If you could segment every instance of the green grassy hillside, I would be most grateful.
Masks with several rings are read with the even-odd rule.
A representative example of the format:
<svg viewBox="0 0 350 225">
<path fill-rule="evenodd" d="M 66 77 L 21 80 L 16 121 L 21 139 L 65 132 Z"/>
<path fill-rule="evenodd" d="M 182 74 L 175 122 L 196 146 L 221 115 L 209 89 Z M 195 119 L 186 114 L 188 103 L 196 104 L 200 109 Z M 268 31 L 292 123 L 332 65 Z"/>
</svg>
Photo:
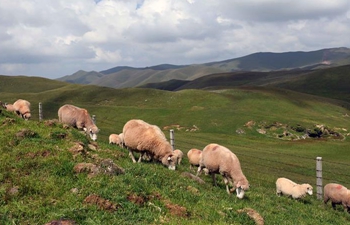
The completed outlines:
<svg viewBox="0 0 350 225">
<path fill-rule="evenodd" d="M 0 95 L 3 102 L 22 97 L 32 102 L 33 120 L 24 121 L 3 110 L 0 114 L 0 155 L 1 159 L 0 190 L 0 224 L 43 224 L 63 218 L 73 220 L 79 224 L 256 224 L 249 216 L 237 211 L 244 208 L 252 208 L 264 218 L 266 224 L 346 224 L 350 222 L 350 216 L 339 207 L 334 212 L 329 204 L 325 206 L 314 195 L 298 201 L 275 195 L 275 179 L 285 176 L 299 183 L 306 182 L 312 184 L 316 192 L 315 179 L 315 160 L 317 156 L 323 157 L 323 167 L 324 183 L 339 182 L 350 188 L 349 175 L 349 147 L 350 111 L 318 97 L 280 89 L 248 88 L 221 90 L 185 90 L 173 92 L 150 89 L 117 89 L 67 84 L 49 89 L 34 88 L 30 93 L 18 93 L 9 86 L 2 89 Z M 242 200 L 227 195 L 221 177 L 217 176 L 219 186 L 213 187 L 209 176 L 202 175 L 204 185 L 182 175 L 183 171 L 196 173 L 189 170 L 189 163 L 186 157 L 176 171 L 171 171 L 157 163 L 147 163 L 133 164 L 126 150 L 107 143 L 109 133 L 120 133 L 124 124 L 132 118 L 138 118 L 159 126 L 169 139 L 169 129 L 175 129 L 175 147 L 187 152 L 191 148 L 203 149 L 207 144 L 215 142 L 230 148 L 240 159 L 243 172 L 251 183 L 251 189 Z M 57 119 L 57 109 L 66 102 L 86 108 L 97 117 L 97 124 L 101 130 L 97 142 L 93 144 L 82 134 L 74 129 L 68 129 L 50 119 Z M 88 172 L 76 173 L 73 168 L 79 163 L 92 163 L 99 166 L 103 160 L 108 158 L 126 171 L 122 175 L 99 174 L 91 177 Z M 36 106 L 40 101 L 44 106 L 44 121 L 39 122 Z M 317 134 L 322 129 L 328 130 L 320 137 L 303 139 L 304 133 Z M 84 144 L 83 149 L 73 148 L 78 143 Z"/>
</svg>

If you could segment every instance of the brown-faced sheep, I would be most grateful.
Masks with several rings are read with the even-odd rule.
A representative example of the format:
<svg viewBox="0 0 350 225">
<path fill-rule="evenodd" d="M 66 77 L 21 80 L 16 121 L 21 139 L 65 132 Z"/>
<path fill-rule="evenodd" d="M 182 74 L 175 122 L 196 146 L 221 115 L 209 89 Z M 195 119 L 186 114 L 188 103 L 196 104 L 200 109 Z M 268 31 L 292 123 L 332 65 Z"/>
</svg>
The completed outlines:
<svg viewBox="0 0 350 225">
<path fill-rule="evenodd" d="M 86 133 L 90 135 L 90 137 L 94 142 L 97 138 L 97 135 L 99 131 L 98 127 L 95 125 L 87 110 L 82 108 L 77 107 L 73 105 L 66 104 L 59 108 L 58 113 L 59 121 L 62 123 L 75 127 L 79 129 L 83 129 Z"/>
<path fill-rule="evenodd" d="M 177 159 L 173 152 L 172 148 L 170 144 L 166 139 L 164 134 L 157 126 L 149 124 L 142 120 L 132 119 L 125 124 L 123 128 L 124 140 L 124 145 L 128 148 L 130 157 L 135 164 L 136 161 L 133 152 L 141 152 L 138 162 L 141 162 L 142 158 L 145 154 L 160 162 L 171 170 L 175 170 L 176 166 Z"/>
<path fill-rule="evenodd" d="M 327 204 L 327 203 L 330 199 L 332 206 L 332 207 L 335 211 L 336 207 L 336 205 L 339 204 L 343 205 L 344 209 L 345 212 L 346 210 L 349 214 L 350 212 L 350 190 L 345 187 L 342 185 L 334 183 L 329 183 L 324 186 L 324 203 Z"/>
<path fill-rule="evenodd" d="M 173 153 L 177 158 L 177 164 L 180 165 L 183 157 L 183 152 L 181 150 L 177 149 L 173 151 Z"/>
<path fill-rule="evenodd" d="M 276 181 L 276 193 L 279 197 L 282 194 L 288 196 L 292 196 L 293 199 L 297 199 L 302 198 L 306 196 L 306 194 L 312 195 L 313 193 L 313 187 L 309 184 L 298 184 L 294 182 L 289 179 L 285 178 L 278 178 Z"/>
<path fill-rule="evenodd" d="M 200 159 L 200 163 L 198 168 L 197 177 L 203 169 L 203 168 L 207 168 L 212 177 L 214 185 L 216 185 L 216 181 L 215 174 L 222 174 L 226 188 L 227 193 L 230 194 L 235 190 L 238 198 L 242 199 L 244 197 L 245 191 L 249 189 L 250 186 L 248 181 L 242 171 L 239 160 L 236 155 L 227 148 L 223 146 L 213 143 L 208 145 L 203 149 L 201 158 Z M 229 191 L 229 183 L 234 187 Z"/>
<path fill-rule="evenodd" d="M 115 144 L 121 147 L 123 146 L 123 141 L 120 135 L 116 134 L 110 134 L 109 139 L 109 144 Z"/>
</svg>

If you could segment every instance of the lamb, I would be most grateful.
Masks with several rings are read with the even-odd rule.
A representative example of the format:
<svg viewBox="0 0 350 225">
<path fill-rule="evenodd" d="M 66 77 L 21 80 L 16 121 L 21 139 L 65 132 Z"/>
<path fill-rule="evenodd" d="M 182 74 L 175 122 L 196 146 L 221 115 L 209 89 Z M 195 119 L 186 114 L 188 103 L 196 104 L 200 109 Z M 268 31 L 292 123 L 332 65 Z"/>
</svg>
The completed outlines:
<svg viewBox="0 0 350 225">
<path fill-rule="evenodd" d="M 331 200 L 332 207 L 335 211 L 336 207 L 336 204 L 340 204 L 343 205 L 344 209 L 345 212 L 346 210 L 349 214 L 350 212 L 350 190 L 345 187 L 342 185 L 334 183 L 329 183 L 324 186 L 324 202 L 326 205 L 328 201 Z"/>
<path fill-rule="evenodd" d="M 177 158 L 177 164 L 180 165 L 183 157 L 183 152 L 181 150 L 177 149 L 173 151 L 173 153 Z"/>
<path fill-rule="evenodd" d="M 222 174 L 226 188 L 227 193 L 230 194 L 235 190 L 238 198 L 241 199 L 243 198 L 245 193 L 250 187 L 249 183 L 242 171 L 239 160 L 236 155 L 227 148 L 217 144 L 213 143 L 209 144 L 203 149 L 197 173 L 197 177 L 203 169 L 203 168 L 207 168 L 212 177 L 214 185 L 216 185 L 216 181 L 215 174 Z M 229 191 L 229 183 L 234 187 Z"/>
<path fill-rule="evenodd" d="M 125 124 L 123 128 L 124 139 L 124 143 L 128 150 L 131 158 L 134 163 L 136 162 L 133 152 L 140 152 L 141 154 L 138 161 L 140 163 L 144 155 L 151 156 L 151 158 L 161 162 L 162 164 L 166 166 L 171 170 L 175 170 L 176 168 L 177 157 L 173 153 L 172 147 L 166 139 L 164 134 L 157 126 L 149 124 L 142 120 L 132 119 Z"/>
<path fill-rule="evenodd" d="M 123 141 L 121 135 L 115 134 L 110 134 L 109 139 L 109 144 L 115 144 L 120 146 L 121 148 L 123 145 Z"/>
<path fill-rule="evenodd" d="M 79 129 L 83 129 L 86 133 L 90 135 L 90 138 L 94 141 L 98 140 L 97 139 L 97 135 L 99 131 L 98 127 L 95 125 L 87 110 L 73 105 L 67 104 L 59 108 L 58 113 L 59 121 L 62 123 L 70 125 Z"/>
<path fill-rule="evenodd" d="M 279 197 L 282 193 L 283 195 L 292 196 L 293 199 L 298 199 L 302 198 L 306 196 L 306 194 L 312 195 L 313 193 L 313 187 L 309 184 L 298 184 L 294 182 L 289 179 L 285 178 L 278 178 L 276 181 L 276 193 Z"/>
<path fill-rule="evenodd" d="M 187 156 L 189 160 L 190 165 L 190 169 L 192 169 L 192 166 L 194 166 L 198 167 L 200 162 L 200 158 L 202 154 L 202 151 L 198 149 L 193 148 L 188 151 Z"/>
</svg>

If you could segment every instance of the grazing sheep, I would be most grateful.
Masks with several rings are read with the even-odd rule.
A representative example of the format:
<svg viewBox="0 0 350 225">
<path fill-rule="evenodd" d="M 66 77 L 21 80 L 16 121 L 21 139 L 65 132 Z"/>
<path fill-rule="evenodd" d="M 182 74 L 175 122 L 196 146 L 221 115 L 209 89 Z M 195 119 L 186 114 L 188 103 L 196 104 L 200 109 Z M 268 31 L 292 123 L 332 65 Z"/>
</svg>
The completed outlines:
<svg viewBox="0 0 350 225">
<path fill-rule="evenodd" d="M 138 161 L 140 163 L 144 155 L 151 156 L 152 159 L 159 161 L 170 169 L 175 171 L 176 167 L 177 157 L 173 153 L 172 148 L 170 144 L 166 139 L 164 134 L 157 126 L 149 124 L 142 120 L 132 119 L 125 124 L 123 128 L 124 140 L 124 145 L 128 148 L 130 156 L 135 164 L 136 161 L 133 152 L 140 152 L 141 154 Z"/>
<path fill-rule="evenodd" d="M 200 162 L 200 158 L 202 153 L 202 151 L 198 149 L 193 148 L 188 151 L 187 156 L 189 160 L 190 165 L 190 169 L 192 169 L 192 166 L 194 166 L 198 167 Z"/>
<path fill-rule="evenodd" d="M 217 144 L 212 143 L 208 145 L 203 149 L 197 173 L 197 177 L 203 169 L 203 168 L 207 168 L 212 177 L 214 185 L 216 185 L 216 181 L 215 174 L 222 174 L 226 188 L 227 193 L 230 194 L 235 190 L 238 198 L 242 199 L 244 197 L 245 191 L 249 189 L 250 186 L 248 181 L 242 171 L 239 160 L 235 154 L 225 147 Z M 228 186 L 230 183 L 233 187 L 230 191 Z"/>
<path fill-rule="evenodd" d="M 30 119 L 31 116 L 30 109 L 31 104 L 27 100 L 19 99 L 18 100 L 13 103 L 14 104 L 9 104 L 7 103 L 3 104 L 3 107 L 6 108 L 7 111 L 14 112 L 19 116 L 26 120 Z"/>
<path fill-rule="evenodd" d="M 109 144 L 115 144 L 120 146 L 121 148 L 122 146 L 122 142 L 123 142 L 120 136 L 121 135 L 115 134 L 111 134 L 109 137 Z"/>
<path fill-rule="evenodd" d="M 346 210 L 349 214 L 350 212 L 350 190 L 345 187 L 342 185 L 334 183 L 330 183 L 324 186 L 324 202 L 326 205 L 328 201 L 331 200 L 331 203 L 334 210 L 336 209 L 336 204 L 340 204 L 343 205 L 344 209 L 345 212 Z"/>
<path fill-rule="evenodd" d="M 292 196 L 293 199 L 297 199 L 302 198 L 306 196 L 306 194 L 312 195 L 313 193 L 313 187 L 309 184 L 298 184 L 294 182 L 289 179 L 285 178 L 278 178 L 276 182 L 276 193 L 279 197 L 282 193 L 283 195 Z"/>
<path fill-rule="evenodd" d="M 59 121 L 62 123 L 70 125 L 79 129 L 83 129 L 86 133 L 90 135 L 90 137 L 94 142 L 97 138 L 97 135 L 99 131 L 98 127 L 95 125 L 87 110 L 82 108 L 77 107 L 72 105 L 66 104 L 59 108 L 58 113 Z"/>
<path fill-rule="evenodd" d="M 173 153 L 177 158 L 177 164 L 180 165 L 183 157 L 183 152 L 181 150 L 177 149 L 173 151 Z"/>
</svg>

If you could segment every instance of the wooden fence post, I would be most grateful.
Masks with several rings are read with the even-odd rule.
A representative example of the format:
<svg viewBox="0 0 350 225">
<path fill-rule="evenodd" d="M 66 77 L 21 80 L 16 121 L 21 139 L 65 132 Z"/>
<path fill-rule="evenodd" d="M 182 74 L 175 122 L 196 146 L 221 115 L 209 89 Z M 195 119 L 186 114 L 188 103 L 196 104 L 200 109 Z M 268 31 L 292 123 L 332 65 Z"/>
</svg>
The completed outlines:
<svg viewBox="0 0 350 225">
<path fill-rule="evenodd" d="M 175 142 L 174 135 L 174 131 L 172 128 L 170 131 L 170 143 L 172 147 L 173 151 L 175 148 Z"/>
<path fill-rule="evenodd" d="M 42 121 L 43 117 L 42 104 L 43 103 L 39 102 L 39 121 Z"/>
<path fill-rule="evenodd" d="M 317 157 L 316 160 L 316 179 L 317 195 L 317 199 L 322 200 L 323 198 L 323 193 L 322 176 L 322 157 Z"/>
</svg>

